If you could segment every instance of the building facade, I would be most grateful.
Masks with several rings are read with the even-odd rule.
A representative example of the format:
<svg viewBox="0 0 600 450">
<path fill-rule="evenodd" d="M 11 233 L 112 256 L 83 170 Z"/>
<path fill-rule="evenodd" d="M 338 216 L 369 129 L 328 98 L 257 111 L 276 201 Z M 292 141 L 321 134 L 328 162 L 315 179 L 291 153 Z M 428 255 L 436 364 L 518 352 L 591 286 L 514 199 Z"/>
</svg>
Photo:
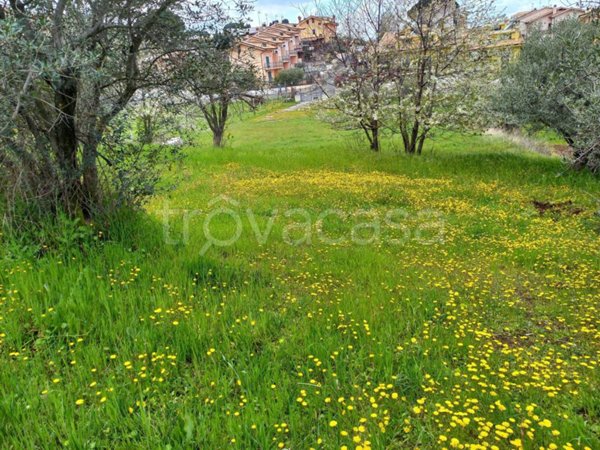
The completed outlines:
<svg viewBox="0 0 600 450">
<path fill-rule="evenodd" d="M 305 18 L 299 17 L 297 27 L 301 29 L 300 36 L 303 41 L 309 41 L 322 40 L 325 42 L 329 42 L 335 37 L 337 29 L 337 24 L 334 17 L 311 16 Z"/>
<path fill-rule="evenodd" d="M 301 29 L 291 24 L 274 23 L 269 26 L 263 26 L 254 29 L 241 40 L 232 50 L 231 55 L 233 59 L 253 65 L 263 80 L 270 83 L 274 81 L 280 71 L 294 67 L 302 61 Z"/>
</svg>

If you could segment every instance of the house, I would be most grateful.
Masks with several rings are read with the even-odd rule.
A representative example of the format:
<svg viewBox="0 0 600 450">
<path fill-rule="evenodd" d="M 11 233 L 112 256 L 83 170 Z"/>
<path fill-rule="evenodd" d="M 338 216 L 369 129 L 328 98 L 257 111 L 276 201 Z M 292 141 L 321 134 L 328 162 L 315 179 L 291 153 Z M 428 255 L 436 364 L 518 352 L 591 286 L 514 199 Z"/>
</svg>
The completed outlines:
<svg viewBox="0 0 600 450">
<path fill-rule="evenodd" d="M 298 16 L 298 23 L 296 26 L 301 29 L 300 36 L 303 41 L 309 41 L 322 40 L 325 42 L 329 42 L 335 37 L 337 29 L 337 24 L 335 20 L 335 16 L 331 17 L 316 16 L 312 15 L 305 18 Z"/>
<path fill-rule="evenodd" d="M 535 30 L 546 31 L 551 30 L 552 26 L 564 20 L 575 18 L 579 18 L 586 11 L 582 9 L 569 7 L 560 7 L 555 6 L 551 7 L 545 7 L 517 13 L 512 16 L 506 29 L 518 29 L 522 36 L 525 38 Z"/>
<path fill-rule="evenodd" d="M 275 22 L 270 25 L 255 28 L 233 47 L 231 54 L 232 59 L 248 63 L 254 66 L 264 81 L 273 82 L 280 71 L 292 68 L 302 62 L 301 29 L 293 25 L 284 23 Z"/>
<path fill-rule="evenodd" d="M 492 60 L 498 61 L 503 65 L 510 61 L 514 60 L 519 54 L 523 44 L 529 34 L 536 30 L 547 31 L 561 21 L 575 18 L 584 21 L 585 11 L 579 8 L 561 7 L 554 6 L 520 12 L 515 14 L 507 21 L 496 26 L 493 30 L 486 34 L 477 47 L 477 49 L 485 49 Z"/>
</svg>

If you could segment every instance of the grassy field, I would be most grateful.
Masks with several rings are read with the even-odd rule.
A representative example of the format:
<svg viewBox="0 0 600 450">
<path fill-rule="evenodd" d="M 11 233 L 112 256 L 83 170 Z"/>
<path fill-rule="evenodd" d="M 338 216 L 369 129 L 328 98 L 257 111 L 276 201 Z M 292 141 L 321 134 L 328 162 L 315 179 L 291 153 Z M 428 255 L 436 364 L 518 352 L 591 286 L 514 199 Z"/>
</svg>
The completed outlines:
<svg viewBox="0 0 600 450">
<path fill-rule="evenodd" d="M 484 136 L 439 135 L 422 157 L 404 157 L 387 148 L 380 156 L 358 147 L 354 136 L 335 133 L 306 111 L 287 112 L 272 106 L 232 125 L 228 148 L 219 151 L 208 147 L 209 138 L 189 150 L 187 160 L 169 176 L 180 181 L 177 189 L 149 203 L 147 213 L 115 224 L 96 244 L 68 252 L 51 250 L 40 258 L 19 258 L 15 245 L 6 243 L 0 273 L 0 442 L 2 448 L 172 448 L 305 449 L 516 448 L 539 449 L 600 448 L 600 263 L 599 182 L 590 176 L 566 171 L 559 159 L 538 156 Z"/>
</svg>

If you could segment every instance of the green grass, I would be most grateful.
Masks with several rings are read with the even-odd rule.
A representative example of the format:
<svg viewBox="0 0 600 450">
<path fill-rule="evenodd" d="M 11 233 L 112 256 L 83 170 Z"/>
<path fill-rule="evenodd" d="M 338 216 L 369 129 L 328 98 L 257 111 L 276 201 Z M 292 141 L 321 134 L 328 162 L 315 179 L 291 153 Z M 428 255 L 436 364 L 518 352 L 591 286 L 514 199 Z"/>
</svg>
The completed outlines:
<svg viewBox="0 0 600 450">
<path fill-rule="evenodd" d="M 333 132 L 307 111 L 285 112 L 273 105 L 233 121 L 227 149 L 211 149 L 206 134 L 171 177 L 181 179 L 178 189 L 150 202 L 146 213 L 118 221 L 96 245 L 68 253 L 51 252 L 40 258 L 17 258 L 7 251 L 0 265 L 0 444 L 9 448 L 259 448 L 533 448 L 600 448 L 600 303 L 599 181 L 586 174 L 566 171 L 560 160 L 530 153 L 485 136 L 440 135 L 420 158 L 395 153 L 390 142 L 379 156 L 359 147 L 357 136 Z M 234 245 L 206 249 L 203 224 L 217 205 L 228 206 L 241 218 L 242 234 Z M 213 215 L 208 223 L 211 234 L 223 240 L 235 232 L 236 223 L 227 215 Z M 284 215 L 293 207 L 306 210 L 313 242 L 290 246 L 287 240 L 303 238 L 302 215 Z M 532 201 L 571 203 L 540 214 Z M 366 244 L 372 230 L 358 227 L 366 222 L 380 224 L 380 238 Z M 272 223 L 271 234 L 261 245 L 251 220 L 262 234 Z M 339 210 L 343 216 L 318 217 L 329 208 Z M 162 212 L 171 209 L 166 232 Z M 183 238 L 185 210 L 188 218 L 187 240 Z M 342 239 L 334 244 L 323 242 L 323 236 Z"/>
</svg>

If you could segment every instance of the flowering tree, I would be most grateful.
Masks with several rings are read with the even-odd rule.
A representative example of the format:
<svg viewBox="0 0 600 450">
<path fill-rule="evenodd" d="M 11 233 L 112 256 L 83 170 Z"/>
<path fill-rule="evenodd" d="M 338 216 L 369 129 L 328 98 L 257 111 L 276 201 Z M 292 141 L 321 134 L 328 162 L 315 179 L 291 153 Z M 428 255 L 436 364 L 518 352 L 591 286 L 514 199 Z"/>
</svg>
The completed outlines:
<svg viewBox="0 0 600 450">
<path fill-rule="evenodd" d="M 329 10 L 335 11 L 340 25 L 334 50 L 341 67 L 338 75 L 339 95 L 330 101 L 337 111 L 338 122 L 347 127 L 363 129 L 373 150 L 379 149 L 381 130 L 387 130 L 401 135 L 405 153 L 421 154 L 424 142 L 434 127 L 448 127 L 462 125 L 475 117 L 473 105 L 477 98 L 477 88 L 481 86 L 480 80 L 489 73 L 489 68 L 482 64 L 487 52 L 480 45 L 481 25 L 491 20 L 492 4 L 487 0 L 466 0 L 460 4 L 450 0 L 389 1 L 385 0 L 338 0 L 329 5 Z"/>
<path fill-rule="evenodd" d="M 386 101 L 385 95 L 386 85 L 390 78 L 388 51 L 381 45 L 389 19 L 390 5 L 389 0 L 333 0 L 320 6 L 323 14 L 335 17 L 338 24 L 337 32 L 329 49 L 336 64 L 334 79 L 337 89 L 336 95 L 330 99 L 330 105 L 336 113 L 331 116 L 332 123 L 340 128 L 361 130 L 367 139 L 371 150 L 380 151 L 380 136 L 384 125 L 382 114 Z"/>
<path fill-rule="evenodd" d="M 487 50 L 480 45 L 483 40 L 480 34 L 486 32 L 482 27 L 491 17 L 491 4 L 485 0 L 469 0 L 458 3 L 452 0 L 421 0 L 415 3 L 396 4 L 394 9 L 395 27 L 387 35 L 384 43 L 395 56 L 391 64 L 391 97 L 387 110 L 389 127 L 401 135 L 405 152 L 411 154 L 421 154 L 424 142 L 434 128 L 462 127 L 472 123 L 476 116 L 474 105 L 477 99 L 482 80 L 492 72 L 487 60 Z"/>
</svg>

